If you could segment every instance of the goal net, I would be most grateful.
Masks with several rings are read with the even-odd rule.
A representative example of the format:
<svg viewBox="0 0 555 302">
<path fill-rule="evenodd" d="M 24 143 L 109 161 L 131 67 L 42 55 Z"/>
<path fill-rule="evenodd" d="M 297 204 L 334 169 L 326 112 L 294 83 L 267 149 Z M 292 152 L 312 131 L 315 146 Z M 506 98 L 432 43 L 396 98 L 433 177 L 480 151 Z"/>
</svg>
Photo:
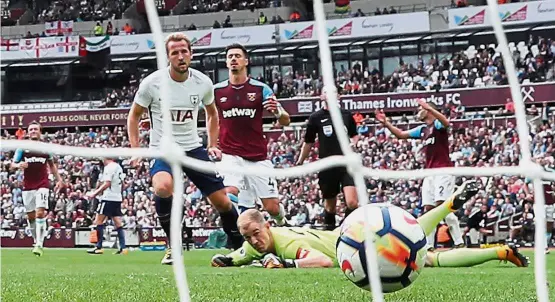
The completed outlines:
<svg viewBox="0 0 555 302">
<path fill-rule="evenodd" d="M 365 178 L 412 179 L 438 175 L 471 176 L 517 175 L 532 178 L 535 195 L 535 276 L 538 301 L 549 302 L 546 276 L 545 235 L 546 228 L 545 205 L 541 178 L 555 180 L 555 176 L 547 173 L 538 165 L 532 161 L 528 137 L 529 131 L 525 114 L 525 109 L 515 68 L 508 46 L 506 35 L 503 30 L 496 1 L 488 0 L 488 9 L 492 19 L 493 27 L 507 72 L 511 92 L 515 107 L 521 154 L 520 165 L 515 167 L 474 168 L 464 167 L 433 169 L 413 171 L 374 170 L 362 166 L 362 158 L 350 148 L 349 139 L 344 131 L 336 131 L 344 156 L 338 157 L 331 157 L 301 166 L 282 169 L 258 168 L 254 169 L 246 167 L 241 172 L 246 175 L 285 177 L 302 176 L 333 167 L 345 166 L 354 178 L 359 202 L 361 206 L 368 203 L 369 197 L 366 191 Z M 2 140 L 2 148 L 13 150 L 19 148 L 41 152 L 48 152 L 60 155 L 69 154 L 86 158 L 113 157 L 129 157 L 160 158 L 171 164 L 175 192 L 184 192 L 182 165 L 204 172 L 216 173 L 216 165 L 185 156 L 171 136 L 171 122 L 168 104 L 168 81 L 162 81 L 161 86 L 164 117 L 163 130 L 164 135 L 159 150 L 122 148 L 100 149 L 65 146 L 58 145 L 53 148 L 51 144 L 27 141 Z M 174 194 L 171 218 L 171 246 L 174 257 L 173 269 L 178 290 L 180 301 L 190 301 L 190 295 L 182 253 L 182 232 L 183 194 Z M 337 101 L 333 72 L 331 52 L 328 39 L 323 0 L 314 0 L 314 10 L 324 85 L 333 89 L 326 89 L 327 98 L 332 103 Z M 145 5 L 156 48 L 157 65 L 160 70 L 167 67 L 163 33 L 154 0 L 146 0 Z M 377 263 L 377 255 L 372 240 L 366 240 L 366 251 L 373 301 L 384 301 Z M 334 129 L 343 129 L 344 125 L 339 109 L 335 106 L 329 106 Z M 218 171 L 237 173 L 235 166 L 218 166 Z"/>
</svg>

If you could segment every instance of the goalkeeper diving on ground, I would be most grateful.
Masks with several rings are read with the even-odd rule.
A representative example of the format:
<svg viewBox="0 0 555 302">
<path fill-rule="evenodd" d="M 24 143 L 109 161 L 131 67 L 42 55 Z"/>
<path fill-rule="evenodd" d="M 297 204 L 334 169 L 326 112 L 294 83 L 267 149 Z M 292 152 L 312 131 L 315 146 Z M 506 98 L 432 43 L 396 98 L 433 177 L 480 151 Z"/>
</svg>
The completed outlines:
<svg viewBox="0 0 555 302">
<path fill-rule="evenodd" d="M 243 266 L 251 264 L 255 261 L 261 261 L 262 266 L 269 268 L 296 268 L 329 267 L 338 266 L 335 247 L 339 236 L 339 229 L 328 231 L 289 227 L 270 227 L 260 212 L 250 209 L 241 214 L 238 220 L 239 229 L 245 240 L 242 247 L 226 255 L 214 255 L 210 264 L 215 267 Z M 509 261 L 518 267 L 528 267 L 528 259 L 518 252 L 517 248 L 505 245 L 496 247 L 481 249 L 472 249 L 462 248 L 439 252 L 427 251 L 426 266 L 433 267 L 467 267 L 495 260 Z M 446 202 L 423 215 L 417 220 L 426 234 L 431 233 L 442 219 L 447 215 L 461 208 L 463 204 L 478 192 L 475 181 L 465 181 Z"/>
</svg>

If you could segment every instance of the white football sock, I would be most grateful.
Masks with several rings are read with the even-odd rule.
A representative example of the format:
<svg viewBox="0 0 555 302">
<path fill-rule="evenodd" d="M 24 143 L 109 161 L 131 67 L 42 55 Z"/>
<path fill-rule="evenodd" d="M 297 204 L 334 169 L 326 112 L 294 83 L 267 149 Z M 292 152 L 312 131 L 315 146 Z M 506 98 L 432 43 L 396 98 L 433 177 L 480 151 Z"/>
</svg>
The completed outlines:
<svg viewBox="0 0 555 302">
<path fill-rule="evenodd" d="M 36 239 L 37 244 L 35 244 L 39 247 L 43 247 L 44 238 L 46 234 L 46 219 L 44 218 L 37 218 L 36 221 L 36 231 L 37 241 Z"/>
<path fill-rule="evenodd" d="M 449 231 L 453 239 L 455 245 L 459 245 L 464 243 L 464 240 L 463 240 L 458 217 L 453 213 L 449 213 L 444 219 L 449 228 Z"/>
<path fill-rule="evenodd" d="M 30 221 L 28 219 L 28 227 L 30 228 L 33 239 L 35 244 L 36 244 L 37 240 L 36 225 L 36 220 Z"/>
</svg>

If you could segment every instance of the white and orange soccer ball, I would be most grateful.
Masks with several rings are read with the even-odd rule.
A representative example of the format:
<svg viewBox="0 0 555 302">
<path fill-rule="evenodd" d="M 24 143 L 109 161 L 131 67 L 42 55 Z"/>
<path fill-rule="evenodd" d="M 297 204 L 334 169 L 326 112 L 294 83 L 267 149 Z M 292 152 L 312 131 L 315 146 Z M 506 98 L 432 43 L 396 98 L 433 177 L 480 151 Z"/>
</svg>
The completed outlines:
<svg viewBox="0 0 555 302">
<path fill-rule="evenodd" d="M 404 210 L 395 206 L 383 204 L 369 204 L 358 209 L 351 213 L 343 223 L 340 230 L 340 235 L 336 248 L 338 264 L 347 278 L 360 288 L 370 290 L 365 248 L 365 242 L 368 232 L 372 232 L 378 256 L 379 274 L 381 278 L 383 292 L 394 292 L 407 287 L 416 280 L 425 264 L 426 250 L 426 237 L 423 230 L 414 217 Z"/>
</svg>

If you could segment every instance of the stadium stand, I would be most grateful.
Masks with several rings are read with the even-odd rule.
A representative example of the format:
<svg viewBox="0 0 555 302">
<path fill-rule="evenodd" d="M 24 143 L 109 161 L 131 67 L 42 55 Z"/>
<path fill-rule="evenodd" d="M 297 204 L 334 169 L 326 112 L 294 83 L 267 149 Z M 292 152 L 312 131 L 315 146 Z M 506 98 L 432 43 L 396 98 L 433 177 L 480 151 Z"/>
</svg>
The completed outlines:
<svg viewBox="0 0 555 302">
<path fill-rule="evenodd" d="M 148 25 L 144 22 L 145 18 L 144 1 L 119 1 L 113 2 L 108 1 L 109 5 L 102 5 L 102 1 L 65 1 L 49 1 L 47 6 L 33 2 L 33 9 L 29 9 L 24 19 L 19 17 L 24 13 L 13 13 L 13 22 L 7 24 L 1 30 L 3 38 L 20 38 L 26 36 L 29 31 L 33 35 L 40 35 L 44 30 L 44 23 L 51 21 L 75 21 L 73 28 L 74 35 L 94 36 L 93 29 L 97 21 L 103 21 L 103 27 L 110 20 L 119 31 L 127 22 L 139 32 L 148 32 Z M 221 24 L 233 11 L 232 26 L 237 27 L 257 25 L 261 12 L 271 20 L 275 17 L 285 21 L 290 21 L 291 7 L 285 7 L 281 1 L 226 1 L 160 0 L 156 2 L 158 7 L 161 21 L 164 31 L 188 30 L 193 24 L 195 29 L 212 29 L 216 21 Z M 325 9 L 328 20 L 363 14 L 367 16 L 374 15 L 377 9 L 381 12 L 393 9 L 398 13 L 425 11 L 438 7 L 449 7 L 451 3 L 447 0 L 435 0 L 428 4 L 421 0 L 370 1 L 358 0 L 351 3 L 351 14 L 340 14 L 335 12 L 335 7 L 333 3 L 325 3 Z M 310 20 L 303 16 L 300 21 Z M 211 3 L 202 6 L 198 3 Z"/>
</svg>

